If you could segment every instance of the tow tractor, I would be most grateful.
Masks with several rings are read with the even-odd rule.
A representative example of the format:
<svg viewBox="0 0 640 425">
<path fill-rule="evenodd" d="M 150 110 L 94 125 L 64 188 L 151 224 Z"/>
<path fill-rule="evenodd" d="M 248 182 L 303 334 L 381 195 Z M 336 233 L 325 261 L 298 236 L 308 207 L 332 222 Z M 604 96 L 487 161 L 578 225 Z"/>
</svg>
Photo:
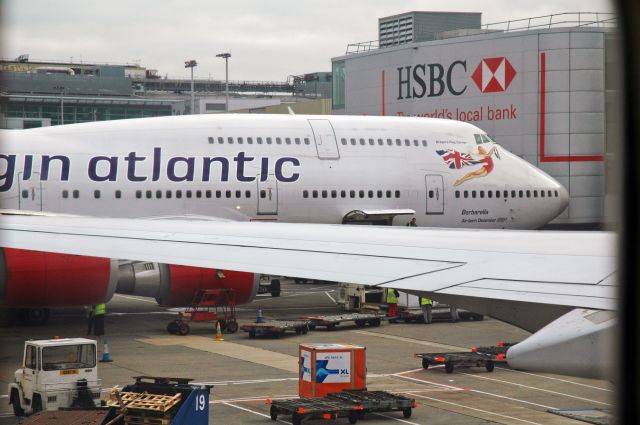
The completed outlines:
<svg viewBox="0 0 640 425">
<path fill-rule="evenodd" d="M 100 406 L 101 383 L 97 373 L 97 345 L 95 340 L 80 338 L 56 338 L 47 340 L 25 341 L 22 367 L 15 372 L 15 382 L 9 383 L 8 387 L 9 401 L 16 416 L 35 413 L 44 410 L 55 410 L 72 407 L 85 408 L 92 408 Z"/>
</svg>

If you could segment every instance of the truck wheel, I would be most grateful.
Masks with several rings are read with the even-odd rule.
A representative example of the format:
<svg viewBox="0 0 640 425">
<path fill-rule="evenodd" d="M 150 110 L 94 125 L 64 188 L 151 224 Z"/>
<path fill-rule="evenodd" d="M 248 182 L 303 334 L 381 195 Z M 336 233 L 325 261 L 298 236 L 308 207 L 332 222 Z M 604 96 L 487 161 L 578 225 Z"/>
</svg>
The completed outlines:
<svg viewBox="0 0 640 425">
<path fill-rule="evenodd" d="M 278 413 L 276 408 L 274 407 L 276 406 L 271 405 L 270 410 L 270 417 L 272 421 L 276 421 L 278 416 Z"/>
<path fill-rule="evenodd" d="M 412 414 L 412 408 L 410 407 L 406 407 L 408 408 L 403 409 L 403 414 L 404 418 L 410 418 Z"/>
<path fill-rule="evenodd" d="M 336 324 L 334 323 L 330 323 L 332 324 L 327 325 L 327 330 L 330 331 L 334 330 L 336 326 Z"/>
<path fill-rule="evenodd" d="M 178 334 L 184 336 L 188 334 L 190 330 L 189 326 L 185 323 L 180 323 L 178 326 Z"/>
<path fill-rule="evenodd" d="M 446 373 L 452 373 L 454 369 L 454 364 L 451 362 L 445 362 L 445 369 Z"/>
<path fill-rule="evenodd" d="M 366 321 L 365 321 L 361 319 L 357 319 L 356 321 L 355 319 L 355 325 L 358 327 L 364 327 L 366 325 Z"/>
<path fill-rule="evenodd" d="M 270 291 L 272 297 L 278 297 L 280 296 L 281 288 L 280 281 L 277 279 L 271 280 Z"/>
<path fill-rule="evenodd" d="M 487 372 L 492 372 L 494 369 L 495 365 L 493 361 L 487 361 L 485 365 Z"/>
<path fill-rule="evenodd" d="M 227 332 L 232 334 L 237 332 L 238 330 L 238 323 L 234 320 L 232 320 L 228 322 L 226 328 Z"/>
<path fill-rule="evenodd" d="M 10 402 L 12 404 L 13 410 L 15 416 L 23 416 L 24 414 L 24 409 L 22 408 L 18 391 L 14 389 L 11 393 Z"/>
<path fill-rule="evenodd" d="M 41 397 L 39 394 L 35 394 L 33 398 L 32 405 L 33 414 L 42 411 L 43 407 L 42 406 L 42 402 Z"/>
<path fill-rule="evenodd" d="M 422 361 L 422 366 L 424 369 L 428 369 L 428 368 L 430 364 L 428 360 L 429 359 L 423 358 Z"/>
<path fill-rule="evenodd" d="M 306 325 L 302 327 L 302 334 L 307 334 L 309 330 L 309 326 L 307 325 Z"/>
<path fill-rule="evenodd" d="M 381 322 L 382 321 L 378 318 L 377 318 L 369 321 L 369 325 L 373 327 L 377 327 L 380 326 Z"/>
</svg>

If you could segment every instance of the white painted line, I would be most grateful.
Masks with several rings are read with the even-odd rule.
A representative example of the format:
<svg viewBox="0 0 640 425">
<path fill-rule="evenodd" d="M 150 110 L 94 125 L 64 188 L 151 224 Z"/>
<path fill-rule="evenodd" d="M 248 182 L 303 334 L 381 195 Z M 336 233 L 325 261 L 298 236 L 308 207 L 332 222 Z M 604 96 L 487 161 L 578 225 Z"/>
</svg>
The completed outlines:
<svg viewBox="0 0 640 425">
<path fill-rule="evenodd" d="M 420 424 L 413 422 L 408 421 L 404 419 L 401 419 L 391 416 L 385 414 L 372 412 L 371 414 L 389 419 L 391 419 L 400 422 L 412 425 L 420 425 Z"/>
<path fill-rule="evenodd" d="M 607 406 L 611 406 L 611 404 L 590 399 L 573 395 L 541 388 L 526 385 L 509 381 L 501 380 L 493 378 L 489 378 L 485 376 L 460 372 L 457 372 L 463 375 L 470 376 L 475 378 L 498 382 L 517 386 L 523 388 L 531 389 L 571 398 L 577 399 Z"/>
<path fill-rule="evenodd" d="M 351 332 L 368 336 L 389 339 L 419 345 L 423 345 L 445 350 L 458 351 L 468 351 L 471 349 L 467 348 L 443 344 L 438 343 L 425 340 L 420 340 L 412 338 L 402 337 L 388 334 L 380 332 L 376 332 L 360 330 L 351 330 Z"/>
<path fill-rule="evenodd" d="M 534 425 L 543 425 L 537 422 L 533 422 L 518 418 L 489 411 L 468 406 L 452 402 L 447 401 L 425 396 L 414 394 L 415 397 L 417 397 L 434 401 L 446 404 L 448 404 L 463 408 L 480 412 L 491 415 L 498 416 L 504 418 L 526 423 Z"/>
<path fill-rule="evenodd" d="M 325 291 L 324 293 L 328 296 L 326 297 L 329 297 L 333 303 L 336 303 L 336 300 L 330 295 L 329 291 Z"/>
<path fill-rule="evenodd" d="M 266 396 L 246 397 L 230 399 L 213 400 L 208 403 L 213 404 L 235 403 L 239 402 L 248 402 L 259 401 L 266 402 L 267 399 L 273 400 L 294 399 L 299 399 L 298 395 L 276 395 L 274 396 Z"/>
<path fill-rule="evenodd" d="M 558 409 L 555 407 L 549 406 L 523 400 L 492 393 L 487 392 L 479 390 L 471 389 L 469 391 L 486 395 L 492 396 L 494 397 L 506 399 L 517 402 L 536 406 L 541 407 L 547 409 Z"/>
<path fill-rule="evenodd" d="M 466 389 L 459 387 L 453 386 L 439 383 L 427 380 L 401 375 L 393 375 L 398 377 L 399 378 L 408 380 L 437 386 L 447 388 L 448 390 L 457 391 L 463 391 Z"/>
<path fill-rule="evenodd" d="M 496 368 L 516 373 L 524 374 L 557 381 L 585 387 L 598 390 L 610 392 L 614 392 L 615 390 L 586 384 L 564 379 L 532 373 L 508 368 L 502 367 L 497 366 Z"/>
<path fill-rule="evenodd" d="M 246 408 L 234 405 L 235 404 L 227 403 L 222 403 L 225 405 L 231 407 L 248 412 L 258 415 L 263 417 L 270 418 L 270 415 L 269 415 L 262 413 Z M 291 424 L 291 422 L 289 422 L 278 419 L 278 423 L 279 422 L 287 424 Z"/>
<path fill-rule="evenodd" d="M 114 294 L 114 296 L 128 299 L 150 303 L 156 304 L 158 303 L 154 300 L 144 297 L 131 296 L 119 294 Z"/>
</svg>

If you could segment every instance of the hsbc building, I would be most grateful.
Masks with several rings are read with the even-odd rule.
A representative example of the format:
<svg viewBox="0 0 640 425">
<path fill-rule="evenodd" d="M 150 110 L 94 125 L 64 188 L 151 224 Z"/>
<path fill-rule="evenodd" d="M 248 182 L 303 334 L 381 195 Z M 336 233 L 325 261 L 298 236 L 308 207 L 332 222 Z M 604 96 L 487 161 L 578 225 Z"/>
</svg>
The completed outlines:
<svg viewBox="0 0 640 425">
<path fill-rule="evenodd" d="M 607 139 L 612 138 L 610 124 L 614 119 L 615 73 L 609 69 L 614 60 L 615 31 L 605 25 L 595 25 L 507 31 L 475 31 L 475 35 L 462 35 L 470 31 L 447 32 L 433 40 L 362 49 L 360 45 L 351 45 L 346 55 L 332 59 L 333 79 L 333 114 L 376 115 L 443 118 L 470 122 L 486 131 L 492 138 L 515 154 L 543 169 L 564 185 L 571 195 L 568 209 L 554 222 L 558 224 L 597 226 L 606 222 L 605 204 L 608 188 L 604 172 L 609 150 Z"/>
</svg>

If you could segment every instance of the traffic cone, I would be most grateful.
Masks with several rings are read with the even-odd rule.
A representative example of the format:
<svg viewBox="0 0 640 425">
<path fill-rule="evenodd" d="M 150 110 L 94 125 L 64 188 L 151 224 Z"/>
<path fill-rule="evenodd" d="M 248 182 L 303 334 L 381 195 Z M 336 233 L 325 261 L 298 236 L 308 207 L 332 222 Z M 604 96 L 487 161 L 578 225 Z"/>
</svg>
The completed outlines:
<svg viewBox="0 0 640 425">
<path fill-rule="evenodd" d="M 215 341 L 224 341 L 221 330 L 220 323 L 221 322 L 217 321 L 216 330 L 216 334 Z"/>
<path fill-rule="evenodd" d="M 108 340 L 106 336 L 104 337 L 103 350 L 103 356 L 100 362 L 111 362 L 113 361 L 110 356 L 108 345 Z"/>
<path fill-rule="evenodd" d="M 265 321 L 264 317 L 263 316 L 263 312 L 261 306 L 259 306 L 258 310 L 258 314 L 255 323 L 264 323 Z"/>
</svg>

